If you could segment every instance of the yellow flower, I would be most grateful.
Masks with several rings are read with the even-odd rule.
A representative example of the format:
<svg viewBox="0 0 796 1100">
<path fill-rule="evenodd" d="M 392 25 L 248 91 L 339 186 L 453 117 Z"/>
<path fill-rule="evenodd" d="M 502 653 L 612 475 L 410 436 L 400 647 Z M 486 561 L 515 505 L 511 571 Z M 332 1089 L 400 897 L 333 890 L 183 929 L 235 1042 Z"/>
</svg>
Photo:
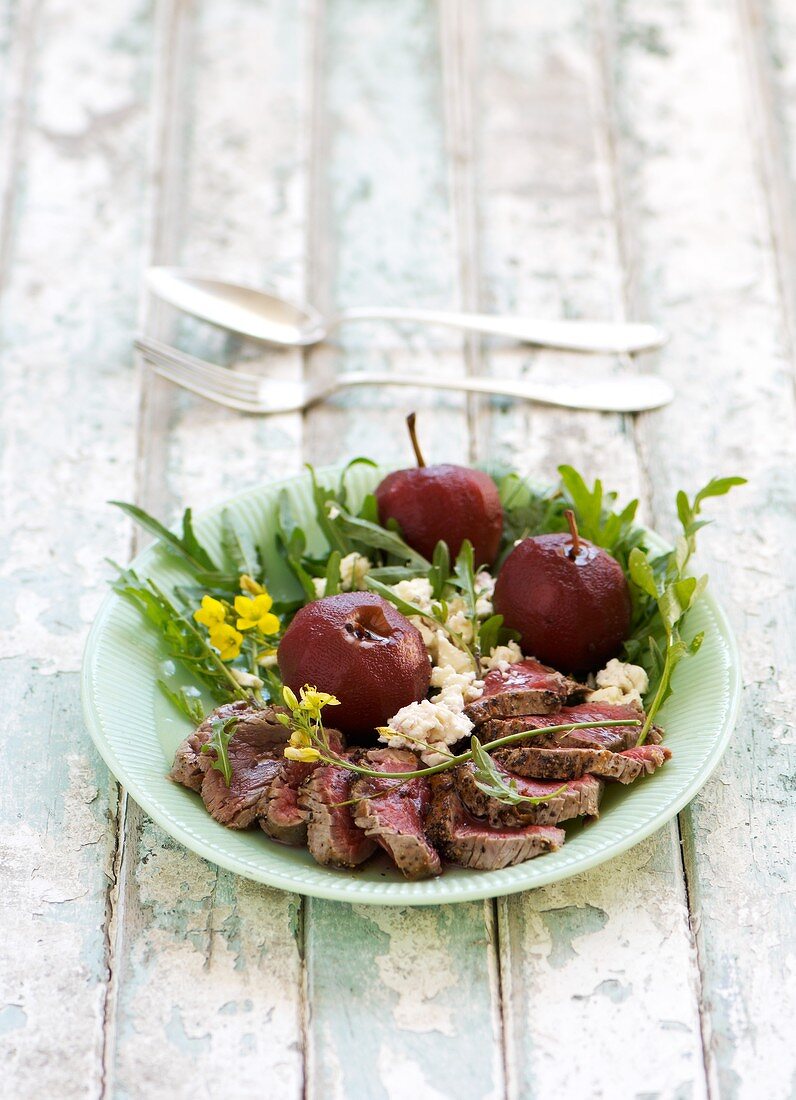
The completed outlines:
<svg viewBox="0 0 796 1100">
<path fill-rule="evenodd" d="M 225 622 L 225 610 L 223 604 L 219 601 L 208 595 L 202 598 L 201 608 L 192 613 L 195 620 L 206 627 L 211 631 Z"/>
<path fill-rule="evenodd" d="M 320 759 L 320 754 L 318 750 L 313 748 L 299 748 L 287 747 L 284 751 L 284 757 L 290 760 L 306 763 L 314 763 Z"/>
<path fill-rule="evenodd" d="M 291 712 L 299 711 L 299 702 L 295 695 L 289 687 L 283 685 L 283 699 L 286 705 Z"/>
<path fill-rule="evenodd" d="M 257 628 L 265 635 L 269 635 L 278 633 L 280 625 L 278 617 L 269 610 L 274 602 L 268 593 L 263 593 L 254 597 L 242 596 L 236 596 L 234 603 L 235 609 L 238 615 L 237 626 L 239 630 L 247 630 Z"/>
<path fill-rule="evenodd" d="M 235 659 L 240 653 L 243 636 L 229 624 L 223 623 L 210 629 L 210 642 L 219 652 L 222 661 L 229 661 Z"/>
<path fill-rule="evenodd" d="M 301 700 L 300 707 L 314 717 L 319 717 L 322 708 L 327 705 L 340 705 L 340 701 L 330 693 L 320 692 L 315 688 L 305 684 L 300 690 Z"/>
<path fill-rule="evenodd" d="M 309 733 L 305 730 L 295 730 L 291 735 L 289 743 L 292 747 L 297 748 L 309 747 L 311 744 L 311 739 Z"/>
<path fill-rule="evenodd" d="M 266 593 L 266 589 L 247 574 L 242 574 L 239 581 L 241 591 L 253 596 L 261 595 Z"/>
</svg>

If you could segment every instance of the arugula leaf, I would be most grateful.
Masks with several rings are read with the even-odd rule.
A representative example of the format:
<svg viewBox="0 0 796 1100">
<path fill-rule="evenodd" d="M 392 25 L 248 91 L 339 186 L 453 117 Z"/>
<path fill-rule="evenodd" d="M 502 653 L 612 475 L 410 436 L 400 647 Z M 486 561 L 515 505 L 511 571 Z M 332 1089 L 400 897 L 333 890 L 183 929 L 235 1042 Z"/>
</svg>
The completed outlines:
<svg viewBox="0 0 796 1100">
<path fill-rule="evenodd" d="M 108 503 L 118 508 L 142 527 L 164 543 L 165 547 L 183 558 L 195 570 L 215 573 L 220 572 L 207 552 L 196 539 L 192 524 L 191 509 L 186 509 L 182 523 L 182 537 L 178 536 L 142 509 L 133 504 L 117 501 L 109 501 Z"/>
<path fill-rule="evenodd" d="M 333 522 L 335 529 L 343 535 L 357 542 L 366 548 L 383 550 L 401 562 L 414 568 L 414 575 L 427 575 L 431 567 L 429 562 L 405 543 L 399 535 L 373 522 L 352 515 L 341 508 Z"/>
<path fill-rule="evenodd" d="M 277 545 L 282 548 L 286 560 L 301 586 L 307 602 L 317 599 L 312 577 L 304 565 L 304 557 L 307 545 L 306 533 L 295 522 L 287 493 L 283 490 L 280 495 L 276 521 L 276 537 Z"/>
<path fill-rule="evenodd" d="M 201 754 L 216 753 L 211 763 L 211 767 L 221 773 L 228 788 L 231 784 L 232 769 L 228 753 L 228 747 L 237 726 L 237 717 L 225 719 L 213 718 L 211 722 L 211 738 L 201 748 Z"/>
<path fill-rule="evenodd" d="M 229 509 L 224 509 L 221 515 L 221 533 L 220 540 L 222 553 L 226 561 L 231 562 L 237 571 L 238 577 L 244 573 L 256 578 L 257 572 L 257 558 L 256 549 L 253 541 L 246 531 L 237 525 L 233 516 Z"/>
<path fill-rule="evenodd" d="M 145 619 L 153 625 L 165 641 L 169 656 L 190 670 L 195 677 L 209 692 L 216 701 L 225 702 L 235 699 L 249 699 L 250 695 L 239 685 L 219 656 L 189 619 L 181 613 L 152 580 L 141 582 L 133 570 L 121 570 L 112 587 L 116 593 L 136 606 Z"/>
<path fill-rule="evenodd" d="M 475 782 L 478 789 L 488 796 L 506 805 L 517 806 L 524 804 L 535 806 L 549 802 L 567 789 L 567 782 L 557 789 L 542 796 L 526 796 L 519 793 L 515 779 L 507 780 L 482 746 L 477 736 L 473 735 L 471 739 L 472 760 L 475 767 Z"/>
<path fill-rule="evenodd" d="M 482 654 L 488 656 L 492 650 L 496 648 L 499 643 L 500 632 L 503 624 L 504 618 L 499 614 L 495 614 L 490 617 L 480 624 L 479 635 L 479 640 L 480 650 Z"/>
<path fill-rule="evenodd" d="M 450 576 L 450 556 L 447 544 L 443 541 L 439 541 L 435 548 L 432 559 L 432 566 L 428 574 L 428 578 L 431 585 L 434 598 L 440 599 Z"/>
<path fill-rule="evenodd" d="M 358 456 L 349 461 L 344 468 L 340 476 L 337 494 L 337 499 L 344 507 L 348 507 L 348 487 L 346 481 L 348 473 L 354 468 L 359 465 L 363 465 L 377 469 L 377 463 L 366 457 L 362 456 Z"/>
<path fill-rule="evenodd" d="M 373 573 L 369 572 L 365 578 L 365 583 L 370 590 L 374 591 L 390 602 L 406 617 L 418 616 L 424 619 L 435 618 L 432 613 L 409 601 L 402 598 L 389 587 L 373 577 Z"/>
<path fill-rule="evenodd" d="M 197 727 L 204 720 L 205 710 L 200 697 L 195 688 L 183 686 L 177 691 L 170 688 L 163 680 L 159 679 L 157 683 L 164 694 L 180 712 L 184 715 Z"/>
<path fill-rule="evenodd" d="M 340 582 L 340 570 L 341 556 L 339 551 L 335 550 L 329 555 L 325 577 L 324 596 L 336 595 L 341 591 Z"/>
</svg>

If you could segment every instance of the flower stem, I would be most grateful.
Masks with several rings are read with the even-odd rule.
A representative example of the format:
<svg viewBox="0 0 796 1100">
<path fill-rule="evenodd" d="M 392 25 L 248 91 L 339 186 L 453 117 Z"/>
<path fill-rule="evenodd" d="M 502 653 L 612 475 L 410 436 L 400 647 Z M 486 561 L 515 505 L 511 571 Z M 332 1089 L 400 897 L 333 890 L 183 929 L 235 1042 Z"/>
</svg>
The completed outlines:
<svg viewBox="0 0 796 1100">
<path fill-rule="evenodd" d="M 326 763 L 342 767 L 358 774 L 376 778 L 409 780 L 415 778 L 427 777 L 444 772 L 457 765 L 470 761 L 473 757 L 472 748 L 466 752 L 454 757 L 438 765 L 412 771 L 396 773 L 369 769 L 353 763 L 337 756 L 323 757 Z M 619 719 L 594 721 L 581 723 L 569 723 L 520 732 L 502 737 L 482 746 L 485 752 L 491 752 L 506 745 L 515 743 L 529 737 L 598 728 L 608 728 L 618 726 L 641 725 L 640 719 Z"/>
</svg>

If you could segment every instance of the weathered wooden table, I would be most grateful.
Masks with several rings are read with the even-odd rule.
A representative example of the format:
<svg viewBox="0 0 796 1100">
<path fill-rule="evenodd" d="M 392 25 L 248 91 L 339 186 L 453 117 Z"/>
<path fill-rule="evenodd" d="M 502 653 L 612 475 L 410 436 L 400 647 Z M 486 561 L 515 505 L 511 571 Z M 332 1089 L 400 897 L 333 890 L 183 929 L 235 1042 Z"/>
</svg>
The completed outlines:
<svg viewBox="0 0 796 1100">
<path fill-rule="evenodd" d="M 794 342 L 796 331 L 796 19 L 790 0 L 439 0 L 161 0 L 7 0 L 0 8 L 2 378 L 3 702 L 0 1029 L 3 1096 L 412 1098 L 441 1097 L 790 1097 L 794 1073 L 793 798 L 795 477 Z M 135 546 L 129 524 L 104 501 L 133 498 L 167 518 L 246 486 L 359 452 L 387 461 L 408 458 L 402 423 L 410 401 L 419 410 L 427 449 L 436 460 L 502 459 L 548 481 L 565 460 L 642 499 L 647 521 L 672 531 L 674 492 L 718 473 L 746 473 L 752 483 L 716 508 L 720 524 L 703 539 L 702 561 L 732 616 L 743 649 L 747 695 L 737 734 L 718 772 L 677 822 L 615 862 L 555 887 L 497 901 L 430 910 L 357 908 L 295 897 L 237 879 L 186 852 L 146 819 L 110 778 L 85 736 L 77 688 L 82 643 L 111 573 L 104 558 L 126 560 Z M 638 419 L 556 412 L 507 402 L 363 391 L 300 416 L 248 420 L 194 399 L 135 370 L 130 343 L 139 326 L 206 355 L 286 378 L 370 365 L 454 376 L 482 372 L 556 379 L 613 369 L 613 363 L 469 341 L 443 331 L 352 325 L 331 345 L 302 356 L 243 345 L 142 305 L 141 272 L 152 262 L 185 264 L 276 286 L 325 308 L 361 304 L 461 306 L 542 316 L 641 317 L 663 322 L 673 339 L 647 366 L 673 381 L 680 397 L 668 410 Z"/>
</svg>

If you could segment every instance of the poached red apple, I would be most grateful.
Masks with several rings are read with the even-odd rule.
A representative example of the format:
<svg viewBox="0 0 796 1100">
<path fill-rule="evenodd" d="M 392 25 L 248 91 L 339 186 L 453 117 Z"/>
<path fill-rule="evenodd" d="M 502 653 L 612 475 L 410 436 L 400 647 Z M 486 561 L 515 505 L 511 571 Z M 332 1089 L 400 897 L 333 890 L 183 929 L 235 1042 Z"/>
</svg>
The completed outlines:
<svg viewBox="0 0 796 1100">
<path fill-rule="evenodd" d="M 445 541 L 453 560 L 458 554 L 465 539 L 473 543 L 476 565 L 491 565 L 497 555 L 502 531 L 503 512 L 497 488 L 493 480 L 482 471 L 451 464 L 426 466 L 415 433 L 415 413 L 406 418 L 418 468 L 403 469 L 389 473 L 375 489 L 380 521 L 383 525 L 391 518 L 398 522 L 404 539 L 412 547 L 430 561 L 438 541 Z"/>
<path fill-rule="evenodd" d="M 430 681 L 430 661 L 420 633 L 394 606 L 377 594 L 352 591 L 315 600 L 298 611 L 279 644 L 277 659 L 283 682 L 297 694 L 306 683 L 341 700 L 327 716 L 330 724 L 349 734 L 366 733 L 387 722 L 399 709 L 426 696 Z"/>
<path fill-rule="evenodd" d="M 504 625 L 520 632 L 522 651 L 560 670 L 589 671 L 599 668 L 617 652 L 629 629 L 631 614 L 631 599 L 627 582 L 619 563 L 604 550 L 579 537 L 573 514 L 569 511 L 570 532 L 539 535 L 522 540 L 509 554 L 498 575 L 493 600 L 495 612 L 504 615 Z"/>
</svg>

